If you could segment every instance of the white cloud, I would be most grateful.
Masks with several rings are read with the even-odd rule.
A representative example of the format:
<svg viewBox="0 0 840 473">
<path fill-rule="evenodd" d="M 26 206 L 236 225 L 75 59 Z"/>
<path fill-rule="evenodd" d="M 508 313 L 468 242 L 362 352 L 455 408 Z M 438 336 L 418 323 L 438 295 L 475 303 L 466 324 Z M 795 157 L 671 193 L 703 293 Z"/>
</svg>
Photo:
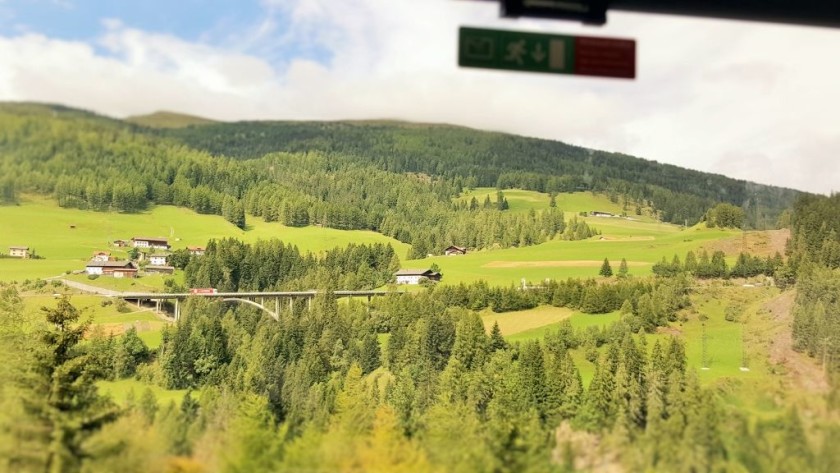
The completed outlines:
<svg viewBox="0 0 840 473">
<path fill-rule="evenodd" d="M 105 54 L 82 42 L 60 41 L 33 34 L 0 37 L 0 99 L 56 101 L 120 116 L 169 109 L 224 119 L 302 119 L 391 118 L 452 123 L 554 139 L 607 149 L 760 182 L 828 192 L 840 181 L 840 162 L 831 158 L 840 148 L 840 130 L 835 111 L 840 104 L 840 58 L 834 51 L 840 32 L 833 30 L 627 14 L 610 14 L 609 25 L 601 29 L 562 22 L 499 20 L 497 4 L 480 2 L 385 0 L 271 0 L 264 2 L 269 14 L 249 31 L 231 32 L 228 47 L 216 47 L 132 28 L 116 20 L 105 21 L 98 43 Z M 564 33 L 638 38 L 639 79 L 632 81 L 461 69 L 456 66 L 457 29 L 460 24 Z M 326 65 L 302 58 L 268 62 L 261 52 L 288 49 L 330 51 Z"/>
</svg>

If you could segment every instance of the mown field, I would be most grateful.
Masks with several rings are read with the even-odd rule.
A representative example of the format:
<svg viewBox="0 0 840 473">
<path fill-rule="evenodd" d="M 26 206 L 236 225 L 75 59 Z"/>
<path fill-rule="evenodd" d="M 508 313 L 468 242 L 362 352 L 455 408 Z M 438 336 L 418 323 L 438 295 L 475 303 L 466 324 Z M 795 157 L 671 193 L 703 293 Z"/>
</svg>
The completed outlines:
<svg viewBox="0 0 840 473">
<path fill-rule="evenodd" d="M 628 205 L 630 218 L 582 217 L 579 212 L 601 211 L 619 214 L 623 211 L 622 204 L 611 202 L 606 196 L 589 192 L 556 195 L 557 208 L 565 212 L 567 220 L 574 218 L 583 220 L 600 231 L 601 235 L 583 241 L 568 241 L 556 240 L 530 247 L 471 252 L 463 256 L 436 256 L 420 260 L 405 261 L 402 266 L 412 268 L 427 268 L 436 263 L 444 276 L 441 283 L 454 284 L 485 280 L 494 285 L 520 284 L 522 279 L 533 282 L 548 278 L 555 279 L 597 277 L 604 258 L 609 258 L 615 272 L 622 258 L 627 259 L 631 274 L 642 275 L 650 274 L 652 265 L 664 256 L 670 260 L 676 254 L 683 258 L 689 250 L 697 250 L 713 242 L 739 235 L 738 231 L 706 228 L 702 225 L 686 228 L 676 225 L 661 223 L 648 216 L 632 216 L 635 206 Z M 504 190 L 511 212 L 541 211 L 549 208 L 549 194 L 520 190 Z M 496 190 L 492 188 L 478 188 L 459 197 L 468 200 L 475 196 L 481 205 L 486 195 L 495 202 Z M 734 252 L 730 258 L 738 256 Z"/>
<path fill-rule="evenodd" d="M 7 252 L 9 246 L 28 246 L 46 259 L 30 260 L 0 258 L 0 280 L 7 281 L 52 277 L 69 271 L 83 269 L 93 252 L 100 250 L 110 251 L 114 256 L 125 257 L 123 249 L 111 247 L 111 242 L 117 239 L 129 239 L 134 236 L 167 237 L 174 249 L 190 246 L 203 246 L 211 239 L 233 237 L 249 242 L 274 238 L 296 245 L 303 251 L 319 252 L 351 243 L 392 243 L 398 255 L 408 254 L 408 245 L 374 232 L 366 231 L 345 231 L 312 226 L 303 228 L 287 227 L 278 223 L 267 223 L 258 218 L 249 218 L 246 231 L 239 229 L 219 216 L 198 214 L 188 209 L 171 206 L 156 206 L 147 211 L 134 214 L 99 212 L 60 208 L 52 199 L 27 195 L 18 206 L 0 206 L 0 251 Z"/>
<path fill-rule="evenodd" d="M 573 213 L 596 211 L 608 212 L 616 214 L 620 214 L 625 211 L 620 203 L 613 203 L 606 196 L 589 192 L 577 192 L 573 193 L 558 193 L 555 198 L 556 208 L 568 213 L 568 218 Z M 509 212 L 526 212 L 532 210 L 539 211 L 550 208 L 550 194 L 518 189 L 507 189 L 502 191 L 509 204 Z M 485 198 L 489 197 L 492 203 L 496 203 L 497 189 L 488 187 L 479 187 L 461 194 L 456 200 L 468 203 L 474 196 L 478 202 L 479 206 L 483 205 Z M 629 205 L 626 213 L 634 214 L 635 206 Z M 648 217 L 638 217 L 631 215 L 635 218 L 643 219 Z"/>
</svg>

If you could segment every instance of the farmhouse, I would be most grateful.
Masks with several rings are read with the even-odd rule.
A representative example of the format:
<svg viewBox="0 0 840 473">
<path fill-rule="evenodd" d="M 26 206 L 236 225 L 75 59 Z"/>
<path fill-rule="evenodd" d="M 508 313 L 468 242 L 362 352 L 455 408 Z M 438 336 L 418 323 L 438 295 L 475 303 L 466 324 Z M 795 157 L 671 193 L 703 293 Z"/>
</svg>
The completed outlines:
<svg viewBox="0 0 840 473">
<path fill-rule="evenodd" d="M 92 261 L 101 262 L 109 261 L 110 259 L 110 253 L 103 251 L 98 251 L 94 253 L 93 254 Z"/>
<path fill-rule="evenodd" d="M 85 270 L 88 275 L 109 275 L 118 278 L 126 277 L 127 278 L 132 278 L 136 277 L 137 269 L 133 262 L 127 260 L 119 261 L 97 261 L 91 260 L 86 266 Z"/>
<path fill-rule="evenodd" d="M 29 258 L 29 247 L 23 246 L 9 246 L 9 256 L 14 257 L 25 258 Z"/>
<path fill-rule="evenodd" d="M 420 283 L 423 278 L 427 279 L 431 281 L 441 281 L 442 276 L 439 272 L 435 272 L 430 269 L 401 269 L 395 273 L 397 284 L 403 284 L 416 285 Z"/>
<path fill-rule="evenodd" d="M 590 211 L 589 215 L 591 216 L 598 217 L 614 217 L 617 215 L 608 212 L 598 211 Z"/>
<path fill-rule="evenodd" d="M 138 248 L 146 248 L 161 249 L 168 250 L 170 247 L 166 238 L 158 237 L 135 237 L 131 239 L 133 247 Z"/>
<path fill-rule="evenodd" d="M 147 265 L 144 269 L 145 274 L 174 274 L 175 268 L 171 266 L 161 265 Z"/>
<path fill-rule="evenodd" d="M 187 246 L 187 250 L 189 251 L 191 255 L 196 256 L 200 256 L 204 255 L 205 249 L 204 247 L 196 246 Z"/>
<path fill-rule="evenodd" d="M 444 250 L 444 254 L 447 256 L 461 255 L 465 255 L 467 253 L 467 249 L 463 247 L 460 247 L 452 245 L 454 246 L 450 246 Z"/>
<path fill-rule="evenodd" d="M 161 253 L 156 253 L 149 256 L 149 264 L 155 266 L 166 266 L 167 262 L 168 255 Z"/>
<path fill-rule="evenodd" d="M 125 247 L 129 245 L 129 242 L 125 240 L 118 239 L 113 241 L 113 245 L 117 247 Z"/>
</svg>

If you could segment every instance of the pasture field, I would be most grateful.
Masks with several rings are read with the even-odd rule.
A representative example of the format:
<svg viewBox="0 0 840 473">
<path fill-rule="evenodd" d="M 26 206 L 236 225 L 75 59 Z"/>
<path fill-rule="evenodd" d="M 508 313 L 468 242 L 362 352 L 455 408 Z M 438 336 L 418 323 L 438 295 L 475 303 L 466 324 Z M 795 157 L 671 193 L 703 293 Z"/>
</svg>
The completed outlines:
<svg viewBox="0 0 840 473">
<path fill-rule="evenodd" d="M 712 242 L 737 235 L 737 231 L 705 228 L 701 225 L 684 229 L 676 225 L 602 218 L 588 218 L 603 234 L 586 240 L 576 241 L 553 240 L 542 244 L 529 247 L 470 252 L 461 256 L 435 256 L 420 260 L 405 261 L 402 267 L 421 268 L 437 264 L 443 276 L 442 284 L 468 283 L 483 280 L 492 285 L 520 284 L 522 278 L 532 282 L 541 281 L 547 278 L 556 279 L 597 277 L 604 258 L 609 258 L 615 274 L 622 258 L 627 259 L 630 275 L 650 275 L 652 265 L 665 257 L 670 261 L 675 253 L 682 259 L 689 250 L 696 251 Z"/>
<path fill-rule="evenodd" d="M 507 337 L 524 332 L 528 332 L 532 330 L 554 325 L 572 316 L 573 312 L 571 309 L 549 306 L 541 306 L 534 309 L 502 313 L 496 313 L 489 309 L 482 310 L 481 317 L 483 322 L 488 331 L 497 323 L 502 334 Z"/>
<path fill-rule="evenodd" d="M 51 198 L 26 195 L 18 206 L 0 206 L 0 250 L 6 252 L 8 246 L 28 246 L 45 259 L 32 259 L 0 258 L 0 281 L 18 281 L 56 276 L 69 271 L 82 269 L 94 251 L 104 250 L 119 258 L 126 257 L 125 249 L 110 246 L 115 239 L 129 239 L 134 236 L 160 236 L 169 238 L 174 250 L 188 246 L 203 246 L 211 239 L 233 237 L 249 242 L 277 238 L 297 246 L 302 251 L 320 252 L 352 243 L 391 243 L 399 256 L 407 254 L 409 245 L 370 231 L 347 231 L 312 226 L 299 228 L 264 222 L 261 218 L 249 217 L 246 230 L 239 229 L 219 216 L 198 214 L 188 209 L 171 206 L 155 206 L 146 211 L 134 214 L 102 212 L 60 208 Z M 94 281 L 81 281 L 95 285 L 102 285 L 105 277 Z"/>
<path fill-rule="evenodd" d="M 161 329 L 169 323 L 166 319 L 155 314 L 149 309 L 138 307 L 130 302 L 126 306 L 126 312 L 120 312 L 117 308 L 116 301 L 103 296 L 72 294 L 69 301 L 80 310 L 82 320 L 91 320 L 94 329 L 101 328 L 105 334 L 119 335 L 131 327 L 135 327 L 140 337 L 150 348 L 155 349 L 161 345 Z M 51 294 L 39 294 L 23 293 L 24 312 L 31 317 L 44 319 L 40 309 L 44 307 L 54 308 L 59 300 Z"/>
<path fill-rule="evenodd" d="M 600 211 L 620 214 L 624 211 L 621 204 L 611 202 L 606 196 L 589 192 L 577 192 L 573 193 L 560 193 L 555 196 L 556 208 L 565 212 L 569 217 L 580 212 Z M 509 212 L 527 212 L 532 209 L 536 211 L 547 210 L 550 206 L 550 197 L 547 193 L 518 189 L 506 189 L 502 191 L 509 205 Z M 479 206 L 483 205 L 485 198 L 489 196 L 491 202 L 496 203 L 497 189 L 493 187 L 479 187 L 461 194 L 456 200 L 469 202 L 474 196 L 478 202 Z M 635 206 L 629 206 L 627 213 L 631 213 L 635 211 Z"/>
<path fill-rule="evenodd" d="M 91 281 L 86 274 L 76 274 L 64 276 L 64 279 L 102 288 L 107 289 L 124 292 L 161 292 L 165 287 L 165 280 L 172 279 L 179 284 L 183 283 L 183 271 L 176 271 L 174 275 L 153 274 L 133 279 L 129 278 L 115 278 L 107 276 L 101 276 Z"/>
</svg>

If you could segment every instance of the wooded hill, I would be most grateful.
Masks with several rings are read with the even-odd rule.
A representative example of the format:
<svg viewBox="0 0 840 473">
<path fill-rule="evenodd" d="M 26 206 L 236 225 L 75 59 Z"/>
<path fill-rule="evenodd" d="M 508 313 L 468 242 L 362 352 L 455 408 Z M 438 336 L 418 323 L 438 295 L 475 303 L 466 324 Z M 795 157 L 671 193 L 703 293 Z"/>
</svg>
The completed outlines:
<svg viewBox="0 0 840 473">
<path fill-rule="evenodd" d="M 165 136 L 174 137 L 193 147 L 215 154 L 244 159 L 259 157 L 272 152 L 303 152 L 320 151 L 331 156 L 395 172 L 412 172 L 445 177 L 462 183 L 465 187 L 484 186 L 533 190 L 543 192 L 602 191 L 629 197 L 634 201 L 645 201 L 660 211 L 663 220 L 675 223 L 696 223 L 715 202 L 728 202 L 746 208 L 749 225 L 762 227 L 773 226 L 781 210 L 790 207 L 798 193 L 794 190 L 764 185 L 659 163 L 623 154 L 589 149 L 558 142 L 453 126 L 381 121 L 332 122 L 277 122 L 221 123 L 162 131 Z"/>
<path fill-rule="evenodd" d="M 220 214 L 244 229 L 246 213 L 296 226 L 316 224 L 343 229 L 370 229 L 414 245 L 413 257 L 422 257 L 456 242 L 474 248 L 521 246 L 540 243 L 560 234 L 569 239 L 591 237 L 593 229 L 567 231 L 561 208 L 539 214 L 511 215 L 499 209 L 458 208 L 451 200 L 465 189 L 480 185 L 551 192 L 597 191 L 636 207 L 652 207 L 664 221 L 694 224 L 718 201 L 746 207 L 747 225 L 772 227 L 780 211 L 789 207 L 800 192 L 741 181 L 622 155 L 591 150 L 562 143 L 449 126 L 382 122 L 260 122 L 212 123 L 176 129 L 155 129 L 61 106 L 0 103 L 0 201 L 13 202 L 20 191 L 54 195 L 62 206 L 102 210 L 139 211 L 152 203 L 185 206 L 202 213 Z"/>
</svg>

